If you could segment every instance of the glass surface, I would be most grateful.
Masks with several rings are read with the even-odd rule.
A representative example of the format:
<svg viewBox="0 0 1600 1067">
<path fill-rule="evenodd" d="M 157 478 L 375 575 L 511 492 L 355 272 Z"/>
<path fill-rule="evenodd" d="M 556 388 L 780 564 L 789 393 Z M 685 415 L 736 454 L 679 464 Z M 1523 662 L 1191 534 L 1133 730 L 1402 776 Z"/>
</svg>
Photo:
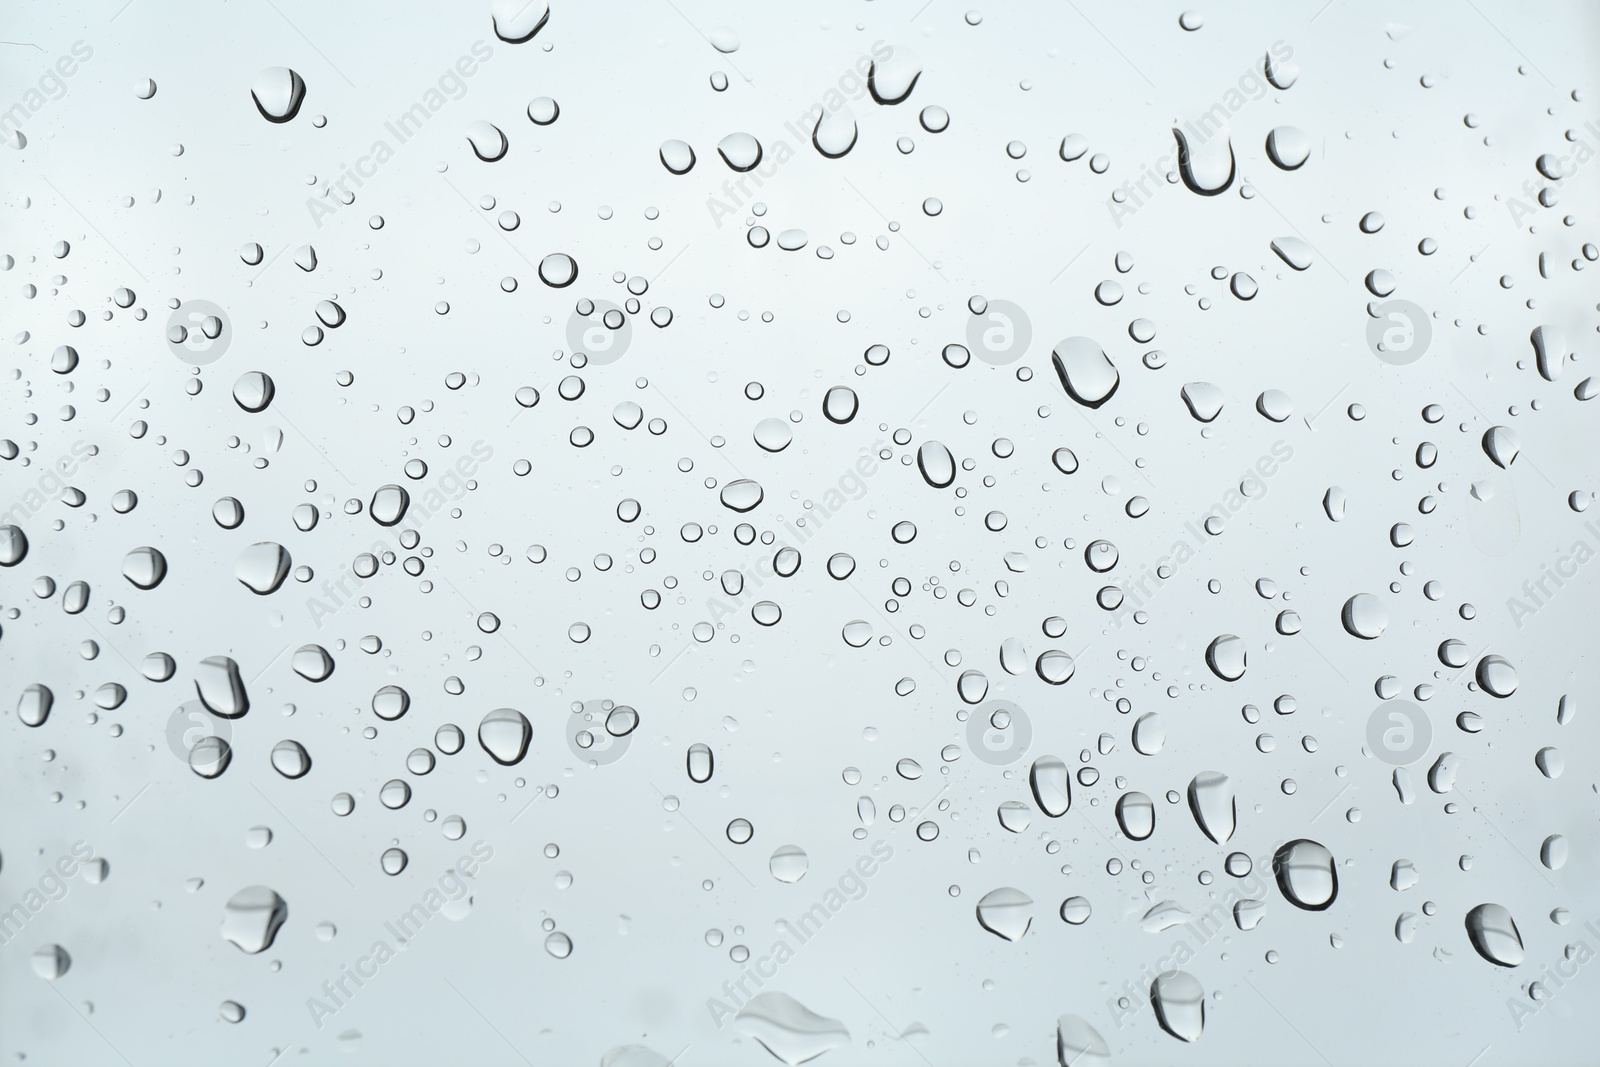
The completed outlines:
<svg viewBox="0 0 1600 1067">
<path fill-rule="evenodd" d="M 845 2 L 170 3 L 6 3 L 0 42 L 0 1057 L 22 1064 L 918 1065 L 1593 1064 L 1600 972 L 1600 833 L 1596 824 L 1597 383 L 1600 9 L 1582 2 L 1208 4 Z"/>
</svg>

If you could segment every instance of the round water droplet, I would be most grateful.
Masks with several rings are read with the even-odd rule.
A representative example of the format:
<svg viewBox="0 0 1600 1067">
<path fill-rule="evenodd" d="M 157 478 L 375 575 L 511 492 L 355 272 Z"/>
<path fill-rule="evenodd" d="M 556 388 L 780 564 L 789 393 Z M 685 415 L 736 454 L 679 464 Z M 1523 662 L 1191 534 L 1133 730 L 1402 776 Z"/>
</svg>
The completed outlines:
<svg viewBox="0 0 1600 1067">
<path fill-rule="evenodd" d="M 542 126 L 552 124 L 559 117 L 560 109 L 556 100 L 547 96 L 543 96 L 532 99 L 527 107 L 526 112 L 530 121 Z"/>
<path fill-rule="evenodd" d="M 296 741 L 287 739 L 277 743 L 272 750 L 270 758 L 272 765 L 280 774 L 289 779 L 299 779 L 311 770 L 311 760 L 304 746 Z"/>
<path fill-rule="evenodd" d="M 1365 640 L 1373 640 L 1380 636 L 1387 627 L 1389 620 L 1388 609 L 1377 596 L 1369 593 L 1359 593 L 1349 598 L 1342 607 L 1341 620 L 1344 628 L 1350 635 Z"/>
<path fill-rule="evenodd" d="M 33 971 L 40 977 L 49 981 L 55 981 L 67 973 L 71 965 L 71 956 L 60 944 L 46 944 L 35 950 L 30 960 Z"/>
<path fill-rule="evenodd" d="M 152 547 L 144 546 L 133 550 L 123 559 L 122 573 L 132 584 L 141 589 L 152 589 L 159 585 L 165 577 L 168 571 L 166 557 L 158 550 Z"/>
<path fill-rule="evenodd" d="M 737 172 L 747 172 L 754 169 L 761 161 L 763 157 L 762 146 L 755 137 L 747 133 L 740 132 L 727 135 L 718 143 L 717 151 L 729 168 Z"/>
<path fill-rule="evenodd" d="M 1233 634 L 1223 634 L 1213 639 L 1206 651 L 1205 657 L 1208 666 L 1217 677 L 1225 681 L 1236 681 L 1244 675 L 1247 661 L 1246 648 L 1243 640 Z"/>
<path fill-rule="evenodd" d="M 743 513 L 751 511 L 761 503 L 764 495 L 761 486 L 753 480 L 745 479 L 738 479 L 726 484 L 721 491 L 720 498 L 722 505 L 736 512 Z"/>
<path fill-rule="evenodd" d="M 368 507 L 369 513 L 375 522 L 382 526 L 391 527 L 403 520 L 410 504 L 410 494 L 403 486 L 391 483 L 379 487 L 374 493 Z"/>
<path fill-rule="evenodd" d="M 468 142 L 477 158 L 485 162 L 497 162 L 505 156 L 509 146 L 507 138 L 500 128 L 485 120 L 477 120 L 468 124 L 465 133 Z"/>
<path fill-rule="evenodd" d="M 188 760 L 191 769 L 199 776 L 210 779 L 220 776 L 227 768 L 231 761 L 232 751 L 227 741 L 220 736 L 206 735 L 198 740 L 189 751 Z"/>
<path fill-rule="evenodd" d="M 1491 654 L 1480 659 L 1475 672 L 1476 681 L 1483 690 L 1493 696 L 1502 699 L 1511 696 L 1517 689 L 1519 682 L 1518 674 L 1512 664 L 1502 656 Z"/>
<path fill-rule="evenodd" d="M 478 729 L 478 737 L 481 747 L 500 765 L 514 765 L 524 758 L 531 739 L 531 725 L 526 717 L 514 709 L 501 708 L 489 712 L 483 718 Z"/>
<path fill-rule="evenodd" d="M 1213 771 L 1204 771 L 1194 776 L 1187 790 L 1188 805 L 1199 829 L 1214 843 L 1223 844 L 1230 840 L 1237 826 L 1237 808 L 1234 787 L 1227 775 Z"/>
<path fill-rule="evenodd" d="M 0 566 L 15 566 L 27 557 L 27 537 L 18 526 L 0 526 Z"/>
<path fill-rule="evenodd" d="M 1282 846 L 1275 852 L 1273 867 L 1279 888 L 1288 901 L 1301 909 L 1316 911 L 1330 907 L 1336 898 L 1338 883 L 1334 860 L 1330 851 L 1319 843 L 1306 839 L 1297 839 Z"/>
<path fill-rule="evenodd" d="M 1153 834 L 1155 818 L 1155 808 L 1152 799 L 1146 794 L 1139 792 L 1128 792 L 1118 799 L 1115 810 L 1116 817 L 1124 834 L 1132 840 L 1145 840 Z"/>
<path fill-rule="evenodd" d="M 1050 649 L 1040 654 L 1035 665 L 1036 673 L 1040 679 L 1051 685 L 1061 685 L 1070 680 L 1075 670 L 1075 663 L 1071 655 L 1062 650 Z"/>
<path fill-rule="evenodd" d="M 282 897 L 268 887 L 255 885 L 243 889 L 234 894 L 225 905 L 222 926 L 222 936 L 247 954 L 258 954 L 271 946 L 279 930 L 288 918 L 288 907 Z"/>
<path fill-rule="evenodd" d="M 257 413 L 267 408 L 271 403 L 275 394 L 275 386 L 272 378 L 263 372 L 253 371 L 244 374 L 235 383 L 233 389 L 233 398 L 240 408 L 251 413 Z"/>
<path fill-rule="evenodd" d="M 692 169 L 696 161 L 696 156 L 691 146 L 682 140 L 671 139 L 662 143 L 659 149 L 659 158 L 666 169 L 673 174 L 682 175 Z"/>
<path fill-rule="evenodd" d="M 854 390 L 845 386 L 836 386 L 829 389 L 825 395 L 823 403 L 823 413 L 828 420 L 836 424 L 845 424 L 853 420 L 859 408 L 859 400 Z"/>
<path fill-rule="evenodd" d="M 492 26 L 497 37 L 506 43 L 519 44 L 531 40 L 546 24 L 550 15 L 549 4 L 544 0 L 493 0 L 491 7 Z"/>
<path fill-rule="evenodd" d="M 260 114 L 270 122 L 283 123 L 292 120 L 298 113 L 305 97 L 306 87 L 300 75 L 288 67 L 267 67 L 257 75 L 251 87 L 251 96 Z"/>
<path fill-rule="evenodd" d="M 1266 141 L 1266 149 L 1272 162 L 1283 170 L 1296 170 L 1306 162 L 1311 152 L 1311 142 L 1308 136 L 1300 129 L 1290 126 L 1280 126 L 1270 132 Z"/>
<path fill-rule="evenodd" d="M 784 845 L 774 851 L 769 859 L 769 870 L 778 881 L 791 884 L 800 881 L 808 871 L 809 861 L 806 852 L 797 845 Z"/>
<path fill-rule="evenodd" d="M 540 262 L 538 272 L 540 279 L 547 285 L 554 288 L 563 288 L 572 284 L 578 276 L 578 268 L 575 260 L 569 255 L 562 253 L 554 253 L 544 257 Z"/>
<path fill-rule="evenodd" d="M 312 682 L 320 682 L 325 680 L 334 672 L 335 662 L 325 648 L 316 644 L 306 644 L 297 649 L 291 658 L 291 666 L 298 675 Z"/>
<path fill-rule="evenodd" d="M 984 929 L 1008 941 L 1018 941 L 1025 935 L 1031 924 L 1033 900 L 1020 890 L 1008 886 L 990 891 L 981 898 L 976 907 L 977 920 Z"/>
</svg>

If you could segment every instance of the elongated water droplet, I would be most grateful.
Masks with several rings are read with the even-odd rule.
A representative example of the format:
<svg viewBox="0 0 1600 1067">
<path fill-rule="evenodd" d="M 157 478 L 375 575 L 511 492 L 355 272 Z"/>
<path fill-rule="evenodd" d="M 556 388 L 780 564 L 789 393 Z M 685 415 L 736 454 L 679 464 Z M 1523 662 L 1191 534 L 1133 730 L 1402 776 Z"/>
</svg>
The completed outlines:
<svg viewBox="0 0 1600 1067">
<path fill-rule="evenodd" d="M 1485 432 L 1482 439 L 1482 447 L 1489 459 L 1502 469 L 1508 469 L 1517 457 L 1519 450 L 1519 442 L 1515 433 L 1505 426 L 1494 426 Z"/>
<path fill-rule="evenodd" d="M 903 102 L 911 93 L 922 72 L 922 63 L 918 56 L 909 49 L 895 45 L 887 57 L 873 59 L 868 74 L 868 88 L 874 100 L 880 105 L 893 105 Z"/>
<path fill-rule="evenodd" d="M 954 458 L 947 447 L 937 441 L 929 440 L 920 446 L 917 453 L 917 463 L 919 470 L 927 484 L 936 488 L 945 488 L 952 484 L 956 475 L 956 466 Z"/>
<path fill-rule="evenodd" d="M 1452 752 L 1447 751 L 1440 754 L 1430 768 L 1427 774 L 1428 785 L 1435 793 L 1444 794 L 1452 790 L 1461 766 L 1461 758 Z"/>
<path fill-rule="evenodd" d="M 1235 831 L 1237 819 L 1235 792 L 1231 781 L 1227 775 L 1213 771 L 1203 771 L 1192 779 L 1187 791 L 1188 804 L 1198 826 L 1209 839 L 1218 844 L 1226 843 Z"/>
<path fill-rule="evenodd" d="M 1172 131 L 1177 141 L 1179 175 L 1186 187 L 1201 196 L 1215 196 L 1227 190 L 1234 180 L 1236 167 L 1229 129 L 1225 126 L 1192 144 L 1183 130 L 1176 128 Z"/>
<path fill-rule="evenodd" d="M 1150 988 L 1150 1000 L 1160 1027 L 1171 1036 L 1190 1043 L 1197 1041 L 1203 1032 L 1205 1017 L 1205 994 L 1200 982 L 1187 972 L 1173 971 L 1156 977 Z"/>
<path fill-rule="evenodd" d="M 1167 735 L 1165 724 L 1158 713 L 1149 712 L 1140 716 L 1135 722 L 1132 732 L 1132 742 L 1136 751 L 1142 755 L 1151 756 L 1158 754 L 1164 745 Z"/>
<path fill-rule="evenodd" d="M 207 710 L 221 717 L 231 719 L 243 716 L 249 709 L 249 700 L 238 664 L 230 656 L 215 656 L 202 659 L 196 668 L 195 683 L 197 694 Z"/>
<path fill-rule="evenodd" d="M 53 706 L 54 694 L 49 687 L 39 683 L 34 683 L 25 687 L 19 700 L 17 713 L 20 720 L 26 725 L 32 727 L 41 726 L 48 718 Z"/>
<path fill-rule="evenodd" d="M 1263 71 L 1269 82 L 1278 90 L 1287 90 L 1295 84 L 1300 73 L 1299 65 L 1292 58 L 1278 56 L 1269 51 L 1264 58 Z"/>
<path fill-rule="evenodd" d="M 1485 903 L 1472 908 L 1465 917 L 1465 925 L 1470 941 L 1482 958 L 1498 966 L 1510 968 L 1519 966 L 1524 960 L 1525 952 L 1520 933 L 1509 910 L 1497 903 Z"/>
<path fill-rule="evenodd" d="M 1559 378 L 1568 352 L 1568 347 L 1565 335 L 1559 328 L 1549 325 L 1542 325 L 1535 328 L 1529 337 L 1535 351 L 1537 370 L 1546 381 L 1554 382 Z"/>
<path fill-rule="evenodd" d="M 1108 1061 L 1111 1054 L 1108 1046 L 1102 1035 L 1089 1023 L 1077 1015 L 1063 1014 L 1057 1020 L 1057 1055 L 1059 1067 L 1098 1067 L 1102 1061 Z"/>
<path fill-rule="evenodd" d="M 689 778 L 696 783 L 708 782 L 714 772 L 714 755 L 710 747 L 703 743 L 695 743 L 689 747 L 686 760 L 686 767 Z"/>
<path fill-rule="evenodd" d="M 1061 384 L 1070 397 L 1083 406 L 1093 409 L 1102 406 L 1114 395 L 1120 382 L 1120 376 L 1115 366 L 1099 344 L 1090 338 L 1078 336 L 1064 339 L 1055 346 L 1052 352 L 1052 361 Z"/>
<path fill-rule="evenodd" d="M 1058 818 L 1067 813 L 1071 805 L 1071 788 L 1069 771 L 1064 761 L 1057 757 L 1046 755 L 1035 760 L 1030 769 L 1029 782 L 1035 800 L 1041 811 L 1051 818 Z"/>
<path fill-rule="evenodd" d="M 1154 832 L 1155 808 L 1152 799 L 1142 792 L 1129 792 L 1118 798 L 1115 810 L 1116 817 L 1124 834 L 1132 840 L 1145 840 Z"/>
<path fill-rule="evenodd" d="M 759 992 L 742 1006 L 734 1017 L 736 1025 L 780 1061 L 792 1067 L 813 1059 L 831 1050 L 850 1043 L 849 1031 L 842 1022 L 815 1013 L 785 992 Z"/>
<path fill-rule="evenodd" d="M 1313 250 L 1309 244 L 1301 238 L 1293 236 L 1281 236 L 1273 239 L 1270 244 L 1271 249 L 1288 265 L 1296 271 L 1304 271 L 1313 264 Z"/>
</svg>

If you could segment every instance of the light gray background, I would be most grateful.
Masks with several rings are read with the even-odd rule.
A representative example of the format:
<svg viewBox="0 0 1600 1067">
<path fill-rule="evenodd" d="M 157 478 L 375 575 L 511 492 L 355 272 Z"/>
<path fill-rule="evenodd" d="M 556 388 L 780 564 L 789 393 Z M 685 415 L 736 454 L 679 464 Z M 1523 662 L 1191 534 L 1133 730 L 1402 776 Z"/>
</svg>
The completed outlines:
<svg viewBox="0 0 1600 1067">
<path fill-rule="evenodd" d="M 5 107 L 82 39 L 94 54 L 3 149 L 3 427 L 22 455 L 0 466 L 7 509 L 80 440 L 100 449 L 71 480 L 89 499 L 28 517 L 29 557 L 0 576 L 5 771 L 0 781 L 0 904 L 9 907 L 78 839 L 111 864 L 104 885 L 78 879 L 0 950 L 0 1046 L 34 1064 L 596 1063 L 613 1046 L 642 1043 L 688 1066 L 771 1062 L 758 1044 L 708 1015 L 741 943 L 757 956 L 878 838 L 895 857 L 770 984 L 851 1032 L 821 1063 L 1053 1063 L 1056 1017 L 1079 1014 L 1105 1035 L 1116 1063 L 1587 1063 L 1600 979 L 1587 965 L 1519 1029 L 1507 1007 L 1599 919 L 1593 716 L 1593 573 L 1587 568 L 1519 629 L 1505 602 L 1586 533 L 1566 494 L 1595 489 L 1593 413 L 1572 395 L 1593 359 L 1594 286 L 1571 265 L 1595 234 L 1596 166 L 1579 169 L 1529 227 L 1506 207 L 1570 130 L 1593 146 L 1595 13 L 1585 4 L 1206 4 L 1202 30 L 1184 32 L 1176 5 L 988 4 L 975 27 L 953 3 L 826 3 L 793 10 L 722 3 L 559 4 L 531 43 L 496 41 L 486 5 L 239 3 L 11 4 L 0 17 Z M 1138 917 L 1164 899 L 1200 913 L 1229 890 L 1221 860 L 1305 836 L 1338 858 L 1341 893 L 1327 912 L 1298 912 L 1271 886 L 1261 927 L 1215 937 L 1187 968 L 1207 989 L 1206 1033 L 1190 1047 L 1161 1032 L 1147 1005 L 1120 1026 L 1109 1000 L 1166 954 L 1182 931 L 1146 934 Z M 494 450 L 470 491 L 422 526 L 423 576 L 388 567 L 319 629 L 305 603 L 385 531 L 345 511 L 421 456 L 438 476 L 480 440 Z M 1293 47 L 1301 78 L 1233 116 L 1239 179 L 1214 199 L 1169 184 L 1118 229 L 1106 197 L 1173 149 L 1170 129 L 1219 101 L 1279 39 Z M 1064 818 L 1005 833 L 995 807 L 1027 797 L 1026 766 L 939 758 L 966 736 L 955 678 L 969 668 L 1031 713 L 1033 747 L 1100 771 Z M 753 568 L 773 550 L 736 545 L 720 484 L 750 476 L 766 491 L 748 522 L 780 534 L 874 446 L 891 456 L 810 543 L 796 578 L 767 581 L 705 645 L 689 638 L 726 568 Z M 1112 626 L 1082 549 L 1104 536 L 1136 578 L 1281 438 L 1294 458 L 1149 604 L 1147 625 Z M 305 1004 L 480 838 L 494 848 L 464 921 L 436 920 L 321 1030 Z M 854 101 L 861 140 L 846 158 L 827 161 L 785 129 L 879 41 L 916 51 L 925 71 L 904 105 Z M 224 776 L 202 781 L 170 753 L 164 732 L 202 657 L 238 660 L 252 696 Z M 478 40 L 493 49 L 465 89 L 319 229 L 305 206 Z M 1434 741 L 1406 807 L 1362 744 L 1379 675 L 1429 686 Z M 808 231 L 803 252 L 747 245 L 748 202 L 719 227 L 706 205 L 730 176 L 714 145 L 735 130 L 796 151 L 759 189 L 765 227 Z M 637 316 L 630 350 L 609 366 L 567 367 L 567 320 L 577 299 L 626 300 L 612 273 L 652 280 L 642 302 L 675 313 L 664 331 Z M 1408 368 L 1384 365 L 1365 346 L 1365 273 L 1379 267 L 1432 316 L 1432 349 Z M 938 351 L 964 337 L 973 293 L 1025 308 L 1034 342 L 1018 364 L 949 369 Z M 637 707 L 643 721 L 621 760 L 591 769 L 564 742 L 570 704 L 604 698 Z M 1105 408 L 1081 410 L 1056 383 L 1049 347 L 1073 334 L 1101 341 L 1123 380 Z M 198 373 L 166 351 L 171 300 L 221 303 L 234 330 L 230 350 Z M 252 883 L 283 894 L 290 916 L 269 952 L 246 957 L 219 935 L 225 900 Z M 1239 833 L 1218 848 L 1165 795 L 1205 769 L 1226 771 L 1239 791 Z M 1511 909 L 1528 951 L 1522 968 L 1492 968 L 1468 944 L 1461 917 L 1486 900 Z M 1515 697 L 1494 701 L 1434 655 L 1446 637 L 1507 657 L 1521 674 Z M 239 551 L 270 538 L 316 575 L 262 599 L 233 579 Z M 496 767 L 471 737 L 484 711 L 509 704 L 533 721 L 533 749 L 517 768 Z M 300 72 L 309 92 L 295 121 L 269 125 L 249 100 L 256 71 L 279 64 Z M 1003 673 L 996 650 L 1009 637 L 1079 657 L 1065 687 Z M 1014 944 L 979 928 L 976 900 L 1005 885 L 1034 898 L 1033 928 Z M 912 457 L 931 438 L 973 463 L 962 500 L 922 483 Z M 1577 356 L 1554 385 L 1534 372 L 1528 331 L 1544 322 L 1564 327 Z M 1112 816 L 1118 778 L 1158 799 L 1155 836 L 1126 841 Z M 1381 595 L 1391 624 L 1370 644 L 1343 632 L 1338 608 L 1357 591 Z M 403 760 L 447 721 L 468 731 L 468 748 L 416 779 Z M 1248 641 L 1249 673 L 1223 685 L 1205 667 L 1206 643 L 1227 631 Z M 1301 171 L 1277 170 L 1262 147 L 1276 125 L 1305 129 L 1315 150 Z M 121 578 L 121 558 L 139 544 L 161 548 L 172 573 L 147 593 Z M 463 131 L 482 118 L 506 131 L 511 151 L 492 166 L 474 158 Z M 1189 381 L 1215 382 L 1229 399 L 1204 430 L 1178 397 Z M 277 400 L 248 416 L 229 395 L 246 370 L 272 374 Z M 292 673 L 289 652 L 314 640 L 339 663 L 321 686 Z M 1515 428 L 1523 456 L 1501 472 L 1478 445 L 1490 424 Z M 792 842 L 808 851 L 810 874 L 786 886 L 766 871 L 772 849 Z M 793 445 L 773 456 L 751 441 L 756 422 L 796 412 Z M 267 761 L 284 737 L 307 745 L 312 773 L 288 782 Z M 45 727 L 23 727 L 15 702 L 36 681 L 57 694 Z M 1454 795 L 1429 793 L 1422 772 L 1445 749 L 1464 760 Z M 1131 722 L 1153 710 L 1169 727 L 1158 757 L 1133 752 Z M 1310 271 L 1290 272 L 1268 243 L 1298 232 L 1318 250 Z M 551 251 L 578 259 L 578 283 L 549 290 L 533 269 Z M 822 419 L 822 394 L 844 383 L 862 398 L 853 424 Z M 385 683 L 410 690 L 410 714 L 380 723 L 368 702 Z M 54 984 L 35 976 L 29 954 L 58 942 L 74 963 Z M 299 338 L 328 297 L 349 315 L 318 347 Z M 1104 175 L 1056 154 L 1070 131 L 1110 158 Z M 675 178 L 655 158 L 668 137 L 694 145 L 698 166 Z M 693 741 L 716 749 L 716 777 L 696 787 L 682 769 Z M 1287 391 L 1296 415 L 1275 426 L 1251 408 L 1264 388 Z M 668 431 L 621 430 L 611 410 L 631 399 Z M 173 681 L 155 685 L 134 669 L 153 650 L 177 659 Z M 224 532 L 209 517 L 220 495 L 244 501 L 246 524 Z M 1539 842 L 1560 832 L 1573 846 L 1564 870 L 1539 866 Z M 85 614 L 64 615 L 58 588 L 81 578 L 93 588 Z M 397 776 L 415 789 L 406 809 L 384 810 L 376 790 Z M 1437 904 L 1410 945 L 1394 938 L 1396 916 Z M 1210 273 L 1249 272 L 1262 291 L 1243 303 Z M 90 693 L 112 680 L 130 697 L 96 721 Z M 1068 927 L 1055 911 L 1073 893 L 1094 903 L 1090 922 Z M 560 101 L 559 121 L 536 128 L 523 109 L 543 94 Z M 1565 753 L 1565 775 L 1545 780 L 1532 758 L 1546 744 Z M 1331 524 L 1319 504 L 1331 484 L 1349 493 L 1348 517 Z M 546 916 L 576 945 L 564 961 L 543 951 Z M 839 632 L 857 618 L 888 643 L 853 649 Z M 862 794 L 879 812 L 865 842 L 852 839 Z M 783 605 L 777 628 L 750 621 L 755 598 Z M 60 343 L 83 357 L 70 377 L 48 370 Z M 1405 894 L 1387 886 L 1400 858 L 1422 874 Z M 929 103 L 952 114 L 942 135 L 916 125 Z M 859 564 L 842 584 L 822 566 L 838 550 Z M 411 856 L 399 878 L 378 867 L 391 843 Z M 304 501 L 325 513 L 308 535 L 289 516 Z M 1296 638 L 1272 631 L 1285 605 L 1305 620 Z M 704 37 L 723 26 L 743 42 L 724 57 Z M 1111 277 L 1128 293 L 1114 308 L 1091 295 Z M 736 816 L 757 828 L 744 847 L 722 836 Z M 1069 478 L 1049 463 L 1062 445 L 1082 463 Z M 1159 330 L 1149 346 L 1127 338 L 1141 315 Z M 555 392 L 567 373 L 588 385 L 576 403 Z M 1488 720 L 1476 737 L 1454 727 L 1464 709 Z M 321 263 L 308 275 L 291 260 L 310 241 Z M 270 262 L 247 267 L 235 250 L 253 240 Z M 635 525 L 614 517 L 625 496 L 645 506 Z M 1395 521 L 1416 528 L 1409 549 L 1388 544 Z M 1424 439 L 1441 450 L 1431 471 L 1412 460 Z M 466 818 L 463 842 L 439 833 L 449 814 Z M 1059 642 L 1039 631 L 1050 614 L 1070 621 Z M 871 343 L 893 349 L 887 366 L 864 367 Z M 525 384 L 544 394 L 527 412 L 511 396 Z"/>
</svg>

